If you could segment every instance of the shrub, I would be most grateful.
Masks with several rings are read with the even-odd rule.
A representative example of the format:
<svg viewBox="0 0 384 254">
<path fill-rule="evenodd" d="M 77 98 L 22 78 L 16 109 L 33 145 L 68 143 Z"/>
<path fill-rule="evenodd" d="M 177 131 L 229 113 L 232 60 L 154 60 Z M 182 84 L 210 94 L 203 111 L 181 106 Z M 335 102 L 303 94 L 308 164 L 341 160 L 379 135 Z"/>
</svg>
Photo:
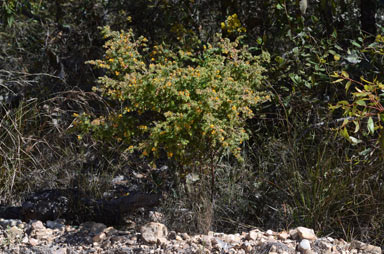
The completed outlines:
<svg viewBox="0 0 384 254">
<path fill-rule="evenodd" d="M 371 70 L 360 77 L 360 81 L 346 71 L 335 72 L 332 77 L 337 79 L 332 83 L 345 83 L 345 91 L 347 95 L 346 100 L 340 100 L 334 105 L 330 105 L 331 111 L 340 110 L 345 117 L 340 129 L 340 134 L 355 145 L 367 140 L 367 137 L 377 135 L 373 140 L 375 144 L 371 144 L 364 153 L 368 154 L 376 148 L 384 149 L 382 126 L 384 107 L 382 102 L 384 87 L 382 79 L 374 69 L 380 69 L 376 61 L 377 55 L 380 59 L 384 52 L 384 38 L 378 34 L 374 43 L 362 49 L 360 54 L 365 54 L 370 60 Z"/>
<path fill-rule="evenodd" d="M 235 156 L 238 160 L 242 160 L 239 145 L 249 137 L 244 128 L 245 121 L 254 115 L 252 108 L 269 99 L 269 93 L 260 90 L 262 86 L 264 68 L 259 63 L 270 60 L 268 54 L 263 52 L 260 56 L 253 56 L 249 51 L 247 46 L 240 46 L 239 38 L 234 43 L 219 36 L 214 44 L 202 45 L 198 42 L 188 46 L 188 50 L 182 47 L 171 49 L 164 45 L 156 45 L 150 48 L 145 37 L 135 39 L 132 31 L 124 32 L 111 31 L 109 27 L 105 27 L 102 32 L 108 40 L 105 44 L 106 51 L 104 59 L 89 61 L 93 65 L 106 71 L 106 75 L 99 79 L 99 85 L 94 88 L 117 105 L 117 110 L 108 115 L 103 115 L 96 117 L 85 114 L 79 115 L 76 123 L 84 133 L 91 132 L 95 138 L 114 139 L 126 145 L 129 151 L 139 151 L 141 155 L 155 159 L 165 155 L 182 166 L 193 164 L 201 168 L 214 162 L 219 155 L 228 152 Z"/>
</svg>

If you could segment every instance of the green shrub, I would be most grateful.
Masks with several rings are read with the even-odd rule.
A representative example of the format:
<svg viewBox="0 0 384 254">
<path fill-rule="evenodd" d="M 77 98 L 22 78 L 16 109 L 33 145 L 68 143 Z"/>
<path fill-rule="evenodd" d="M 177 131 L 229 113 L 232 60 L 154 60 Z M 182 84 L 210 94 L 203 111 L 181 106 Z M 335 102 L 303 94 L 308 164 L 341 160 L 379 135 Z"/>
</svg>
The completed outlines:
<svg viewBox="0 0 384 254">
<path fill-rule="evenodd" d="M 105 45 L 106 50 L 104 59 L 88 62 L 105 70 L 107 74 L 99 79 L 99 85 L 94 88 L 119 106 L 109 115 L 94 117 L 81 113 L 76 122 L 85 133 L 90 132 L 97 138 L 114 139 L 125 144 L 128 150 L 139 151 L 142 155 L 154 159 L 166 154 L 180 165 L 187 165 L 197 162 L 203 165 L 211 163 L 221 154 L 229 152 L 241 161 L 239 145 L 249 137 L 244 128 L 245 121 L 254 115 L 252 108 L 269 99 L 268 93 L 260 90 L 264 78 L 262 74 L 265 70 L 259 62 L 268 61 L 268 54 L 264 53 L 260 56 L 254 56 L 249 53 L 247 46 L 240 46 L 239 40 L 232 42 L 219 36 L 216 43 L 204 45 L 198 42 L 188 50 L 181 48 L 170 49 L 163 45 L 156 45 L 150 48 L 145 37 L 135 39 L 132 31 L 124 32 L 111 31 L 109 27 L 105 27 L 102 32 L 108 40 Z"/>
<path fill-rule="evenodd" d="M 384 94 L 384 86 L 382 78 L 375 71 L 376 68 L 372 68 L 372 70 L 361 76 L 358 81 L 355 77 L 344 70 L 339 72 L 335 72 L 332 77 L 337 79 L 332 83 L 345 83 L 345 92 L 347 96 L 346 100 L 340 100 L 335 105 L 331 105 L 330 110 L 335 111 L 340 110 L 345 118 L 341 126 L 339 127 L 341 135 L 355 145 L 367 140 L 366 137 L 375 136 L 375 145 L 370 145 L 365 152 L 367 154 L 374 150 L 376 146 L 382 149 L 384 148 L 383 130 L 384 108 L 382 101 Z M 366 47 L 361 50 L 361 54 L 366 54 L 370 60 L 370 65 L 377 66 L 375 56 L 381 57 L 384 53 L 384 39 L 381 35 L 377 35 L 375 42 Z"/>
</svg>

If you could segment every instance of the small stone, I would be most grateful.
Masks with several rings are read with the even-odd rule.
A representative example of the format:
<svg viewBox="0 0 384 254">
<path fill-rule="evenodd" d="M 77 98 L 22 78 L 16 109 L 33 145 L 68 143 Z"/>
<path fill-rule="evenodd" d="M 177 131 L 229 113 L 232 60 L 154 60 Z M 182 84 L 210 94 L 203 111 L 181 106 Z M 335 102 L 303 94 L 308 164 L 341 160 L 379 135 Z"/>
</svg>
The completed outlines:
<svg viewBox="0 0 384 254">
<path fill-rule="evenodd" d="M 184 240 L 189 240 L 190 238 L 190 236 L 186 233 L 182 233 L 181 236 Z"/>
<path fill-rule="evenodd" d="M 240 235 L 232 234 L 227 234 L 229 235 L 224 235 L 223 240 L 228 243 L 231 244 L 237 244 L 239 243 L 241 239 Z"/>
<path fill-rule="evenodd" d="M 246 253 L 251 253 L 252 249 L 253 249 L 251 244 L 250 244 L 246 242 L 247 243 L 243 243 L 242 247 L 241 245 L 242 249 L 244 249 Z"/>
<path fill-rule="evenodd" d="M 55 250 L 51 253 L 54 254 L 67 254 L 67 248 L 60 248 Z"/>
<path fill-rule="evenodd" d="M 301 240 L 303 239 L 312 240 L 316 240 L 317 238 L 315 234 L 313 229 L 311 229 L 303 227 L 297 227 L 297 232 Z"/>
<path fill-rule="evenodd" d="M 256 230 L 252 230 L 246 235 L 246 239 L 249 240 L 253 240 L 254 242 L 257 238 L 258 240 L 259 234 Z"/>
<path fill-rule="evenodd" d="M 310 243 L 309 240 L 305 239 L 304 239 L 299 243 L 298 248 L 298 250 L 302 253 L 307 254 L 311 249 Z"/>
<path fill-rule="evenodd" d="M 102 232 L 98 234 L 93 237 L 92 240 L 95 244 L 95 242 L 100 242 L 104 240 L 106 238 L 106 234 L 103 232 Z"/>
<path fill-rule="evenodd" d="M 355 240 L 351 242 L 350 248 L 356 249 L 361 251 L 365 253 L 380 254 L 382 254 L 382 251 L 380 247 L 372 245 L 366 244 L 362 242 Z"/>
<path fill-rule="evenodd" d="M 105 231 L 103 231 L 107 236 L 111 236 L 117 233 L 118 231 L 113 227 L 109 227 L 103 230 Z"/>
<path fill-rule="evenodd" d="M 38 220 L 37 221 L 33 221 L 31 224 L 32 231 L 33 230 L 42 230 L 46 229 L 42 222 Z"/>
<path fill-rule="evenodd" d="M 118 236 L 114 235 L 116 236 L 112 236 L 110 239 L 112 243 L 118 242 L 122 242 L 125 241 L 129 244 L 131 245 L 135 243 L 135 241 L 127 240 L 128 239 L 124 236 Z M 127 242 L 130 241 L 130 243 Z"/>
<path fill-rule="evenodd" d="M 23 243 L 25 244 L 29 242 L 29 239 L 27 235 L 25 235 L 22 240 L 22 244 Z"/>
<path fill-rule="evenodd" d="M 288 239 L 290 235 L 285 231 L 283 231 L 278 234 L 278 239 L 283 240 L 287 240 Z"/>
<path fill-rule="evenodd" d="M 38 240 L 34 238 L 30 238 L 29 240 L 29 244 L 32 246 L 35 246 L 39 244 L 39 241 Z"/>
<path fill-rule="evenodd" d="M 172 240 L 176 239 L 177 233 L 174 231 L 170 231 L 168 237 L 170 237 L 168 238 Z"/>
<path fill-rule="evenodd" d="M 183 241 L 183 238 L 181 236 L 177 235 L 176 234 L 175 240 L 179 241 Z"/>
<path fill-rule="evenodd" d="M 53 232 L 52 229 L 49 229 L 45 228 L 43 229 L 36 230 L 30 235 L 33 235 L 36 239 L 43 240 L 47 240 L 51 241 L 52 240 L 52 236 Z"/>
<path fill-rule="evenodd" d="M 166 245 L 168 241 L 167 238 L 163 237 L 159 237 L 161 238 L 158 238 L 156 243 L 161 246 L 164 246 L 165 248 L 165 244 Z"/>
<path fill-rule="evenodd" d="M 156 243 L 159 241 L 162 243 L 166 242 L 166 238 L 168 234 L 168 231 L 165 225 L 160 223 L 154 222 L 150 222 L 140 228 L 141 235 L 146 242 L 152 244 Z"/>
<path fill-rule="evenodd" d="M 266 233 L 267 236 L 272 236 L 273 235 L 273 231 L 271 230 L 267 230 Z"/>
<path fill-rule="evenodd" d="M 291 229 L 289 232 L 289 234 L 291 238 L 292 239 L 297 240 L 298 238 L 298 233 L 297 229 Z"/>
</svg>

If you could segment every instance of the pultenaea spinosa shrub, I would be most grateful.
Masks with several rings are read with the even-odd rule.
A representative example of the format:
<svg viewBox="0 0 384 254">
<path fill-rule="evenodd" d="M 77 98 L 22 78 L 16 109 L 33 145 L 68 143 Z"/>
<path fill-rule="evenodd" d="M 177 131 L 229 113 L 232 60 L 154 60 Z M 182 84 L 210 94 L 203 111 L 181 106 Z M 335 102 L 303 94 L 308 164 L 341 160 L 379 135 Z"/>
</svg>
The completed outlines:
<svg viewBox="0 0 384 254">
<path fill-rule="evenodd" d="M 260 63 L 269 60 L 269 56 L 266 52 L 257 57 L 250 53 L 247 46 L 240 46 L 239 40 L 232 42 L 219 36 L 216 43 L 204 45 L 199 43 L 187 50 L 181 46 L 171 49 L 165 45 L 156 45 L 150 48 L 145 37 L 140 37 L 136 39 L 132 31 L 124 32 L 111 31 L 109 27 L 104 27 L 103 34 L 108 39 L 105 45 L 106 50 L 104 58 L 88 62 L 105 70 L 106 74 L 99 79 L 99 85 L 94 89 L 117 104 L 119 109 L 109 115 L 91 116 L 84 114 L 79 115 L 75 122 L 85 134 L 90 132 L 94 137 L 112 139 L 123 142 L 130 151 L 139 151 L 142 155 L 155 159 L 163 154 L 182 165 L 187 165 L 193 162 L 204 162 L 228 152 L 235 156 L 238 160 L 242 160 L 239 145 L 249 137 L 244 127 L 246 120 L 253 117 L 257 105 L 269 99 L 269 94 L 262 87 L 264 69 Z"/>
</svg>

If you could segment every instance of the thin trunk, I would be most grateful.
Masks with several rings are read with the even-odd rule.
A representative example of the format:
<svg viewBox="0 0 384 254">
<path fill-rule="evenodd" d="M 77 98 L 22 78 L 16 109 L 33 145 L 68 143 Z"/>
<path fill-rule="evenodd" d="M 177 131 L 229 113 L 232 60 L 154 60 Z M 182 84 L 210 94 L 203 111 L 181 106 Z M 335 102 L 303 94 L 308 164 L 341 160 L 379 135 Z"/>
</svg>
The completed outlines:
<svg viewBox="0 0 384 254">
<path fill-rule="evenodd" d="M 370 35 L 375 36 L 377 32 L 376 22 L 375 17 L 377 9 L 376 0 L 361 0 L 360 3 L 361 17 L 360 15 L 361 26 L 361 30 L 366 34 Z"/>
</svg>

